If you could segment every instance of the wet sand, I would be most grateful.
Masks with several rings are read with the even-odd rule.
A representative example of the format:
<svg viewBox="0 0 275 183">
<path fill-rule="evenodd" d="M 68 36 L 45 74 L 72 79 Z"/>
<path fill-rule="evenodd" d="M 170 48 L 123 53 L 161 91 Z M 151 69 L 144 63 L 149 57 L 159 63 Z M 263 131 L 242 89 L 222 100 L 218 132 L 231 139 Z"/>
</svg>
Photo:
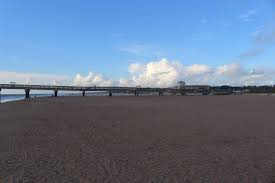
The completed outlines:
<svg viewBox="0 0 275 183">
<path fill-rule="evenodd" d="M 275 97 L 267 96 L 207 96 L 179 97 L 72 97 L 44 98 L 0 104 L 0 181 L 31 182 L 110 182 L 116 183 L 141 182 L 165 182 L 169 183 L 200 182 L 272 182 L 272 166 L 274 162 L 275 138 Z"/>
</svg>

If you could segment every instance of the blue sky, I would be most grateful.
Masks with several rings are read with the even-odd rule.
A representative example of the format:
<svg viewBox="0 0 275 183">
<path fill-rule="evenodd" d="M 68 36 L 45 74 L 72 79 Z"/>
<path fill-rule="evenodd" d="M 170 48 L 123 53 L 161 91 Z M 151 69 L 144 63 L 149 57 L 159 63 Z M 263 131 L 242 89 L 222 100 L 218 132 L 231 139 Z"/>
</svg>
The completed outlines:
<svg viewBox="0 0 275 183">
<path fill-rule="evenodd" d="M 211 67 L 218 67 L 229 64 L 238 64 L 245 69 L 267 69 L 275 68 L 274 34 L 275 30 L 274 20 L 275 0 L 196 0 L 192 1 L 182 0 L 163 1 L 155 0 L 140 0 L 136 1 L 120 0 L 81 0 L 77 1 L 63 0 L 49 0 L 45 1 L 29 0 L 0 0 L 0 71 L 22 73 L 40 73 L 73 76 L 77 74 L 86 75 L 90 72 L 99 73 L 108 78 L 132 77 L 128 67 L 134 63 L 145 64 L 166 58 L 166 59 L 179 62 L 184 65 L 202 64 Z"/>
</svg>

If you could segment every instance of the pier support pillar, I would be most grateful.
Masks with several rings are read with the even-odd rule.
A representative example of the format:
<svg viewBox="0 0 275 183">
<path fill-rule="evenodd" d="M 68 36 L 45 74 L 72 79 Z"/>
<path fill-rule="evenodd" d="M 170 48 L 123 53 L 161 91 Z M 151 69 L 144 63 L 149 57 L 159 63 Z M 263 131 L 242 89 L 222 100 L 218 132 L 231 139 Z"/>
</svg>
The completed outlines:
<svg viewBox="0 0 275 183">
<path fill-rule="evenodd" d="M 163 96 L 163 92 L 159 92 L 159 96 Z"/>
<path fill-rule="evenodd" d="M 82 96 L 85 97 L 85 91 L 82 91 Z"/>
<path fill-rule="evenodd" d="M 54 97 L 57 97 L 58 95 L 58 90 L 56 90 L 58 89 L 54 90 Z"/>
<path fill-rule="evenodd" d="M 30 89 L 26 88 L 28 89 L 25 89 L 25 99 L 31 98 L 30 97 Z"/>
<path fill-rule="evenodd" d="M 112 93 L 113 92 L 109 91 L 109 97 L 112 97 Z"/>
<path fill-rule="evenodd" d="M 139 96 L 139 94 L 136 90 L 135 92 L 135 96 Z"/>
<path fill-rule="evenodd" d="M 185 90 L 181 89 L 180 92 L 181 96 L 184 96 L 185 94 Z"/>
</svg>

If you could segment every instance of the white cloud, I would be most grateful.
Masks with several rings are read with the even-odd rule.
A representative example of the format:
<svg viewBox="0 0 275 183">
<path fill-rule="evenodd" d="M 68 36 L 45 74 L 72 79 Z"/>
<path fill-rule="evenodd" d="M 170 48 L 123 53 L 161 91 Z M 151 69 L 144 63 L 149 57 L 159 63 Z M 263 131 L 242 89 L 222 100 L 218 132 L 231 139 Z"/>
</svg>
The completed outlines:
<svg viewBox="0 0 275 183">
<path fill-rule="evenodd" d="M 0 71 L 0 83 L 7 83 L 14 82 L 24 84 L 62 84 L 69 84 L 71 79 L 69 76 L 65 75 L 48 74 L 34 73 L 27 73 L 29 72 L 24 73 L 4 71 Z"/>
<path fill-rule="evenodd" d="M 118 86 L 123 87 L 132 87 L 136 86 L 134 82 L 130 79 L 124 78 L 120 78 L 118 84 Z"/>
<path fill-rule="evenodd" d="M 249 10 L 246 12 L 240 15 L 239 14 L 239 19 L 243 22 L 248 22 L 255 21 L 254 17 L 253 19 L 254 15 L 258 12 L 257 11 L 256 9 L 252 9 L 250 10 Z"/>
<path fill-rule="evenodd" d="M 105 79 L 102 75 L 98 74 L 95 74 L 91 72 L 86 76 L 83 76 L 79 74 L 77 74 L 73 81 L 73 84 L 77 86 L 95 86 L 93 85 L 100 86 L 112 86 L 114 82 L 113 81 L 112 79 Z"/>
<path fill-rule="evenodd" d="M 210 66 L 206 65 L 199 64 L 195 64 L 190 66 L 189 65 L 186 69 L 186 72 L 190 75 L 204 74 L 212 72 L 212 68 Z"/>
<path fill-rule="evenodd" d="M 224 85 L 222 84 L 231 85 L 235 85 L 239 86 L 244 85 L 273 85 L 275 80 L 275 74 L 271 72 L 269 71 L 271 70 L 262 70 L 255 68 L 250 69 L 245 69 L 242 65 L 234 63 L 217 67 L 216 73 L 218 76 L 214 79 L 218 79 L 219 76 L 222 79 L 218 82 L 215 82 L 219 85 Z"/>
<path fill-rule="evenodd" d="M 233 63 L 225 65 L 214 67 L 208 65 L 198 64 L 188 65 L 184 65 L 178 62 L 172 61 L 165 59 L 160 59 L 162 60 L 149 62 L 146 64 L 136 64 L 133 66 L 130 65 L 129 68 L 138 68 L 140 67 L 144 69 L 135 69 L 136 72 L 131 72 L 131 78 L 123 81 L 124 83 L 131 84 L 131 86 L 140 85 L 145 87 L 149 86 L 153 87 L 166 87 L 173 86 L 180 80 L 185 80 L 189 84 L 198 84 L 221 85 L 250 85 L 273 84 L 275 80 L 275 70 L 261 70 L 256 68 L 248 69 L 237 63 Z"/>
<path fill-rule="evenodd" d="M 156 61 L 150 62 L 144 65 L 139 66 L 145 68 L 138 71 L 140 72 L 136 72 L 132 74 L 132 81 L 137 85 L 144 86 L 165 87 L 171 86 L 171 85 L 176 83 L 179 78 L 181 74 L 181 71 L 179 67 L 178 68 L 179 64 L 175 62 L 171 62 L 166 59 L 161 59 L 160 61 Z M 134 67 L 130 65 L 130 68 Z"/>
<path fill-rule="evenodd" d="M 130 64 L 128 68 L 128 71 L 132 74 L 140 73 L 141 72 L 145 69 L 144 65 L 137 63 L 132 63 L 134 64 Z"/>
<path fill-rule="evenodd" d="M 234 64 L 223 65 L 216 68 L 216 72 L 217 74 L 231 77 L 236 76 L 242 75 L 244 73 L 243 69 L 240 64 L 232 63 Z"/>
</svg>

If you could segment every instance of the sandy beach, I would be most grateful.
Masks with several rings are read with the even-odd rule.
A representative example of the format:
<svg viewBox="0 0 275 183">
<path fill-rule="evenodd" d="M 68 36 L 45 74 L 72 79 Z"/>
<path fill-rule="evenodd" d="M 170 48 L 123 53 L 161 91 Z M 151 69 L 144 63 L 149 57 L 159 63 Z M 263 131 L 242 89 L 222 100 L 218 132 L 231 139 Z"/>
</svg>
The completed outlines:
<svg viewBox="0 0 275 183">
<path fill-rule="evenodd" d="M 193 182 L 272 182 L 272 166 L 275 162 L 275 97 L 269 96 L 195 96 L 151 97 L 74 97 L 40 98 L 22 101 L 0 104 L 0 181 L 27 182 L 108 182 L 116 183 L 142 182 L 163 182 L 172 183 Z"/>
</svg>

